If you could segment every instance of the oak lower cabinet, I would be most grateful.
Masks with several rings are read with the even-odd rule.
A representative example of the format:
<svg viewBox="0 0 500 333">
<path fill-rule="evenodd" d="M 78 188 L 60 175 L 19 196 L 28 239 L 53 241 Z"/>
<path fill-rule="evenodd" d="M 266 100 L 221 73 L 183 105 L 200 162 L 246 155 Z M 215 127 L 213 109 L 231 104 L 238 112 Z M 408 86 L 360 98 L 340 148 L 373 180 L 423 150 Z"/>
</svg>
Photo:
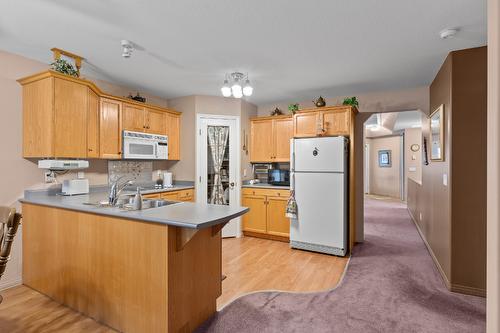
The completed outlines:
<svg viewBox="0 0 500 333">
<path fill-rule="evenodd" d="M 243 225 L 242 229 L 245 236 L 251 236 L 271 239 L 283 241 L 289 241 L 290 220 L 285 216 L 287 203 L 289 196 L 289 190 L 242 188 L 242 206 L 249 207 L 250 211 L 242 217 Z"/>
<path fill-rule="evenodd" d="M 274 117 L 261 117 L 252 119 L 251 122 L 250 158 L 251 162 L 269 163 L 270 162 L 290 162 L 290 140 L 293 136 L 293 119 L 289 116 L 276 116 Z"/>
<path fill-rule="evenodd" d="M 154 193 L 148 194 L 143 195 L 143 198 L 150 199 L 159 199 L 175 201 L 194 202 L 194 190 L 192 189 L 185 189 L 183 190 L 174 190 L 163 192 Z"/>
</svg>

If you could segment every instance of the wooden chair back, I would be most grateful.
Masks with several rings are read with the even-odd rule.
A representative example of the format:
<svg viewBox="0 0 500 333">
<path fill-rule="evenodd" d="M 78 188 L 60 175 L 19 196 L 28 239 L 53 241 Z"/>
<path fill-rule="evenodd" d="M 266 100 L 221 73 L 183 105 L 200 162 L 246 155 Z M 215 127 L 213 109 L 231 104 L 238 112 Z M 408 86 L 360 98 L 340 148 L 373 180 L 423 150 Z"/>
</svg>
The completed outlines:
<svg viewBox="0 0 500 333">
<path fill-rule="evenodd" d="M 13 239 L 17 232 L 22 216 L 18 212 L 17 214 L 15 208 L 5 207 L 0 207 L 0 280 L 5 272 L 7 262 L 9 262 Z M 0 295 L 0 304 L 2 300 Z"/>
</svg>

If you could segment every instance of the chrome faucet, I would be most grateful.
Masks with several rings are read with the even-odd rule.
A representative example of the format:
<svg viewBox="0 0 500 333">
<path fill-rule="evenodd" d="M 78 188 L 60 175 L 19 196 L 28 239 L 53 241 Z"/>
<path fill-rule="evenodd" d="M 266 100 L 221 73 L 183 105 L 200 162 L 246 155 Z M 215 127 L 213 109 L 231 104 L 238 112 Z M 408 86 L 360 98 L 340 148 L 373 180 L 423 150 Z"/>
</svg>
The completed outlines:
<svg viewBox="0 0 500 333">
<path fill-rule="evenodd" d="M 115 206 L 118 200 L 120 194 L 126 186 L 131 185 L 132 185 L 135 178 L 129 179 L 125 181 L 120 184 L 120 180 L 121 180 L 126 176 L 122 176 L 118 178 L 112 183 L 109 193 L 109 203 L 110 205 Z"/>
</svg>

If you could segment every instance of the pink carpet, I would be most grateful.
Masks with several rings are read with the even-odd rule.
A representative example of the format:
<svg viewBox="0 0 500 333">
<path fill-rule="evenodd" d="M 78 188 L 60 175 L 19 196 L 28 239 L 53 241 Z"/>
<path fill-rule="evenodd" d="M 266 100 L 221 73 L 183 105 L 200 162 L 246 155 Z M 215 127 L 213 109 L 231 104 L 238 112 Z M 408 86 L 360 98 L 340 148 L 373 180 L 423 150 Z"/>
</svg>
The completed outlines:
<svg viewBox="0 0 500 333">
<path fill-rule="evenodd" d="M 398 203 L 368 199 L 366 203 L 365 217 L 366 221 L 365 227 L 366 239 L 364 243 L 356 246 L 343 280 L 336 289 L 324 292 L 298 294 L 282 292 L 262 292 L 243 296 L 225 307 L 199 328 L 199 332 L 378 332 L 485 332 L 485 299 L 448 292 L 427 250 L 407 212 L 406 206 Z"/>
</svg>

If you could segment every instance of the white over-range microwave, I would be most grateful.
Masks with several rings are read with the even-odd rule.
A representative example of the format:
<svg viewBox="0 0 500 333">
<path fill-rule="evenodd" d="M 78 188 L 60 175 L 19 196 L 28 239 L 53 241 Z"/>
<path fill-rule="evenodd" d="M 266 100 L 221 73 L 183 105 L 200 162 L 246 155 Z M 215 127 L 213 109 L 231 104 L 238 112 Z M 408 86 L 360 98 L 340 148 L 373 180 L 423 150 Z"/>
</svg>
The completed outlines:
<svg viewBox="0 0 500 333">
<path fill-rule="evenodd" d="M 168 160 L 168 137 L 164 135 L 143 133 L 123 130 L 123 159 L 130 159 L 153 160 Z"/>
</svg>

